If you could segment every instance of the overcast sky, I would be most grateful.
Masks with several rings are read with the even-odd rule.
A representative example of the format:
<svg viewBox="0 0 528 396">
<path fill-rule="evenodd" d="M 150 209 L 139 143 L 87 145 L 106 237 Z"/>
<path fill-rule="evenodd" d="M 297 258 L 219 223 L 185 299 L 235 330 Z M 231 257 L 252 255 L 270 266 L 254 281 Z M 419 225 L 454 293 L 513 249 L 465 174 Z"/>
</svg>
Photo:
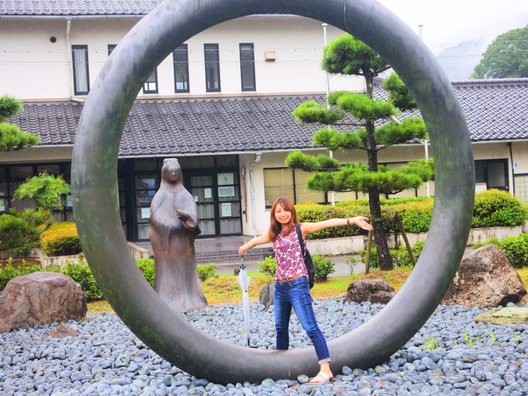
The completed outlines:
<svg viewBox="0 0 528 396">
<path fill-rule="evenodd" d="M 472 40 L 480 43 L 480 48 L 485 44 L 484 49 L 498 35 L 515 28 L 519 28 L 528 25 L 528 0 L 377 0 L 393 12 L 412 28 L 415 32 L 419 32 L 418 26 L 422 24 L 422 36 L 425 42 L 433 53 L 437 54 L 446 48 L 455 46 L 464 41 Z"/>
</svg>

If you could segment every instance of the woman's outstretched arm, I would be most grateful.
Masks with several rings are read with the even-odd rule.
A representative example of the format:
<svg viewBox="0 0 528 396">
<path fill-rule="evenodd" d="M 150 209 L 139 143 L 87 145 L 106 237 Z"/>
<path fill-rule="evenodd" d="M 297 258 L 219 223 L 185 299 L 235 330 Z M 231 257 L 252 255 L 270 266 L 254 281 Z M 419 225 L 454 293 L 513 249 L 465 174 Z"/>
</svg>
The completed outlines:
<svg viewBox="0 0 528 396">
<path fill-rule="evenodd" d="M 260 236 L 252 239 L 245 244 L 240 247 L 239 250 L 239 254 L 242 256 L 250 249 L 258 245 L 259 245 L 271 242 L 271 239 L 268 234 L 264 234 Z"/>
<path fill-rule="evenodd" d="M 350 225 L 355 225 L 365 230 L 369 231 L 373 229 L 372 225 L 368 221 L 370 220 L 366 217 L 362 216 L 356 216 L 358 217 L 342 218 L 336 218 L 314 223 L 302 223 L 302 229 L 303 237 L 311 233 L 319 231 L 327 228 L 334 227 L 338 227 Z"/>
</svg>

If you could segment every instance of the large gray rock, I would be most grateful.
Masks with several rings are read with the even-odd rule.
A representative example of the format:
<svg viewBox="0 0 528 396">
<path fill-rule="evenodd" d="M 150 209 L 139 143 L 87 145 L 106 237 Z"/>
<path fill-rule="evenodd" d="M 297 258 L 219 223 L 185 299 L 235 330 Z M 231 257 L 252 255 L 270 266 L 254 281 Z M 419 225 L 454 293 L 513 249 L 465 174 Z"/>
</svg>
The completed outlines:
<svg viewBox="0 0 528 396">
<path fill-rule="evenodd" d="M 346 296 L 343 301 L 346 302 L 361 302 L 368 301 L 374 303 L 386 304 L 395 296 L 395 290 L 385 279 L 373 279 L 371 280 L 360 280 L 352 282 L 348 287 Z"/>
<path fill-rule="evenodd" d="M 503 252 L 495 245 L 487 245 L 468 254 L 463 258 L 453 281 L 443 299 L 443 304 L 457 304 L 467 307 L 492 308 L 500 305 L 505 306 L 508 302 L 518 303 L 527 293 L 521 279 Z"/>
<path fill-rule="evenodd" d="M 259 302 L 264 305 L 266 309 L 270 307 L 270 306 L 274 304 L 275 281 L 271 281 L 262 288 L 259 295 Z"/>
<path fill-rule="evenodd" d="M 83 320 L 87 311 L 86 299 L 80 285 L 67 276 L 60 274 L 48 272 L 36 272 L 30 274 L 14 278 L 10 280 L 0 295 L 0 332 L 7 332 L 19 328 L 25 328 L 65 320 Z"/>
</svg>

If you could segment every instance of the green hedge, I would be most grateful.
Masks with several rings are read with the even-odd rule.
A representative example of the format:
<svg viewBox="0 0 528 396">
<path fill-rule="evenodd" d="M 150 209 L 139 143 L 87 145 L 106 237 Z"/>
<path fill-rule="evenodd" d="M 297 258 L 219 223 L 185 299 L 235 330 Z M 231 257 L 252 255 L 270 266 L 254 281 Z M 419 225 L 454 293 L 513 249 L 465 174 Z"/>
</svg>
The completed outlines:
<svg viewBox="0 0 528 396">
<path fill-rule="evenodd" d="M 522 225 L 526 221 L 528 214 L 526 207 L 515 197 L 504 191 L 490 190 L 475 195 L 475 207 L 472 220 L 472 227 L 511 226 Z M 431 221 L 434 202 L 433 198 L 418 197 L 420 198 L 405 198 L 382 200 L 381 208 L 385 231 L 391 233 L 400 232 L 395 221 L 395 215 L 399 213 L 405 231 L 414 233 L 427 232 Z M 337 217 L 369 216 L 369 206 L 367 200 L 339 202 L 334 206 L 309 203 L 296 205 L 298 215 L 300 222 L 315 222 Z M 359 235 L 361 231 L 357 227 L 351 226 L 349 227 L 341 227 L 324 230 L 310 235 L 309 239 L 318 239 Z"/>
</svg>

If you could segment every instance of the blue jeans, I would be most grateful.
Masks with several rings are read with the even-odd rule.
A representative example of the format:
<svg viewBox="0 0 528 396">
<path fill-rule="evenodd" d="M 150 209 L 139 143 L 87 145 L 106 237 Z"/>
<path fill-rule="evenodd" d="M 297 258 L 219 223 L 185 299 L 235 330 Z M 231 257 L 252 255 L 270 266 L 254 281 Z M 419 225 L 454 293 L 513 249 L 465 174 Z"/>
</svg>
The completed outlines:
<svg viewBox="0 0 528 396">
<path fill-rule="evenodd" d="M 313 309 L 308 281 L 306 277 L 300 277 L 289 282 L 281 283 L 277 282 L 275 286 L 274 299 L 274 308 L 275 324 L 277 336 L 276 341 L 276 350 L 287 350 L 289 346 L 289 324 L 292 306 L 299 321 L 314 345 L 319 362 L 319 364 L 331 361 L 326 340 L 318 326 Z"/>
</svg>

